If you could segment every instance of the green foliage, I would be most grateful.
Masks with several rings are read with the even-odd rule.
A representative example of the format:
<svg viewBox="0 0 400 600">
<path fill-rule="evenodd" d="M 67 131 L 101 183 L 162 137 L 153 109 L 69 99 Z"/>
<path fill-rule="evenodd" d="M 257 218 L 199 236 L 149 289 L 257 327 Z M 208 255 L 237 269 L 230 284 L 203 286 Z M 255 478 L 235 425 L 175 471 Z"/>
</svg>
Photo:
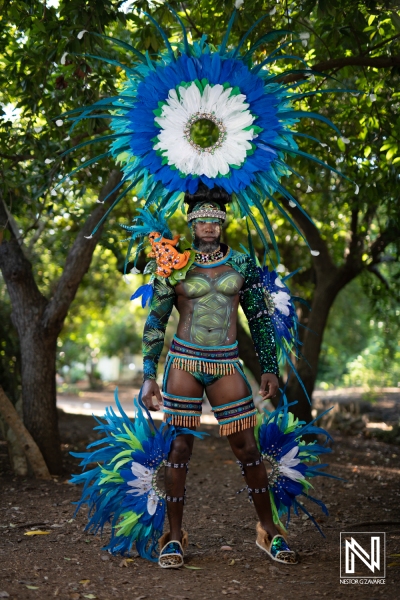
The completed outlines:
<svg viewBox="0 0 400 600">
<path fill-rule="evenodd" d="M 345 288 L 337 298 L 331 310 L 325 332 L 319 365 L 318 380 L 333 385 L 342 384 L 347 365 L 367 346 L 373 330 L 370 325 L 371 313 L 371 307 L 359 280 L 355 280 Z"/>
<path fill-rule="evenodd" d="M 373 387 L 386 386 L 397 386 L 400 381 L 400 343 L 399 308 L 393 306 L 393 296 L 379 297 L 379 304 L 371 302 L 370 293 L 374 286 L 374 280 L 370 274 L 363 282 L 360 278 L 349 284 L 338 297 L 332 308 L 325 331 L 319 366 L 318 381 L 323 387 L 327 384 L 332 387 L 340 385 Z"/>
<path fill-rule="evenodd" d="M 53 190 L 54 185 L 74 168 L 105 150 L 99 143 L 83 147 L 77 152 L 61 156 L 64 151 L 109 131 L 107 118 L 83 121 L 71 132 L 58 115 L 114 93 L 125 77 L 122 69 L 84 55 L 101 55 L 128 65 L 131 58 L 125 50 L 90 34 L 77 35 L 83 30 L 114 36 L 152 54 L 163 48 L 163 42 L 158 32 L 138 10 L 147 9 L 164 27 L 172 43 L 180 38 L 180 28 L 164 3 L 131 2 L 123 13 L 123 2 L 108 0 L 95 1 L 61 0 L 58 6 L 47 6 L 45 2 L 12 0 L 4 3 L 0 23 L 0 105 L 3 117 L 0 121 L 0 165 L 3 198 L 7 205 L 42 294 L 51 297 L 75 236 L 90 213 L 113 165 L 109 160 L 86 167 Z M 398 231 L 399 225 L 398 178 L 400 126 L 399 58 L 400 24 L 395 1 L 310 0 L 273 4 L 260 0 L 246 0 L 233 27 L 231 41 L 236 42 L 263 13 L 271 12 L 243 45 L 249 49 L 257 36 L 273 28 L 294 30 L 283 39 L 290 43 L 283 52 L 296 54 L 327 74 L 326 78 L 309 79 L 302 89 L 326 88 L 358 90 L 361 94 L 334 93 L 296 100 L 296 104 L 332 118 L 344 135 L 339 139 L 318 120 L 303 122 L 300 132 L 321 139 L 322 146 L 307 138 L 297 138 L 303 150 L 329 162 L 361 187 L 358 195 L 353 184 L 293 156 L 290 163 L 305 179 L 291 178 L 292 191 L 315 220 L 335 266 L 343 264 L 351 250 L 356 264 L 369 274 L 368 296 L 373 310 L 385 310 L 395 316 L 394 304 L 387 298 L 397 298 Z M 58 348 L 60 365 L 83 359 L 92 352 L 110 354 L 137 351 L 145 312 L 126 309 L 127 289 L 120 279 L 125 249 L 119 223 L 129 223 L 135 214 L 135 199 L 124 202 L 110 219 L 99 244 L 89 273 L 85 276 L 62 333 Z M 374 339 L 365 323 L 369 309 L 357 283 L 339 297 L 325 335 L 321 377 L 342 378 L 345 365 L 355 359 Z M 311 300 L 316 280 L 308 247 L 271 204 L 267 207 L 287 272 L 303 264 L 303 270 L 293 280 L 294 293 Z M 233 7 L 233 1 L 211 0 L 183 4 L 174 0 L 170 3 L 179 13 L 194 40 L 206 32 L 214 45 L 220 43 Z M 0 368 L 17 386 L 18 346 L 10 321 L 10 303 L 0 280 Z M 244 224 L 232 218 L 223 236 L 236 249 L 247 242 Z M 275 40 L 259 47 L 254 57 L 259 60 L 277 44 Z M 351 316 L 361 305 L 358 325 L 350 328 Z M 173 221 L 174 230 L 183 231 L 183 219 L 178 215 Z M 299 63 L 290 57 L 284 64 L 299 69 Z M 251 230 L 254 246 L 260 250 L 255 230 Z M 392 349 L 386 360 L 393 361 L 397 350 Z M 373 334 L 383 341 L 384 328 Z M 278 63 L 270 66 L 278 74 L 281 68 Z M 9 231 L 4 231 L 3 242 L 9 239 Z"/>
</svg>

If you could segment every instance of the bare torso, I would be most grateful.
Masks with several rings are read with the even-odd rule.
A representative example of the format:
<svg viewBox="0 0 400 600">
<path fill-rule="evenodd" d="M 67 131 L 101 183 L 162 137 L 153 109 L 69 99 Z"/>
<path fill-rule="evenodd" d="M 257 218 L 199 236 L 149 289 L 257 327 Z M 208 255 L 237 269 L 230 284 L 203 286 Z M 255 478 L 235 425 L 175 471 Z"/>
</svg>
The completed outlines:
<svg viewBox="0 0 400 600">
<path fill-rule="evenodd" d="M 239 301 L 239 292 L 245 279 L 231 267 L 226 264 L 211 268 L 197 267 L 189 272 L 184 281 L 176 286 L 177 306 L 180 317 L 177 332 L 178 337 L 185 341 L 204 346 L 217 346 L 233 344 L 236 340 L 237 316 Z"/>
</svg>

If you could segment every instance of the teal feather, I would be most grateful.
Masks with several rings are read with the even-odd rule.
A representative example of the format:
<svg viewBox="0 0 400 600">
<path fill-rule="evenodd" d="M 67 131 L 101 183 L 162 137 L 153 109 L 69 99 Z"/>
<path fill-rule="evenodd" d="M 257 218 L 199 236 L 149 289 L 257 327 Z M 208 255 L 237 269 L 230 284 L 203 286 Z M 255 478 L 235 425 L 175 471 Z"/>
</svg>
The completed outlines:
<svg viewBox="0 0 400 600">
<path fill-rule="evenodd" d="M 242 194 L 237 194 L 237 199 L 240 205 L 243 212 L 252 222 L 259 236 L 261 241 L 266 248 L 268 248 L 268 243 L 263 232 L 260 227 L 255 217 L 252 213 L 250 208 L 245 199 Z M 279 252 L 277 248 L 278 254 L 279 257 Z"/>
<path fill-rule="evenodd" d="M 135 180 L 125 189 L 112 204 L 108 209 L 103 217 L 102 217 L 93 230 L 91 235 L 94 235 L 102 224 L 104 223 L 110 213 L 115 207 L 122 199 L 124 197 L 136 186 L 141 179 L 142 175 Z"/>
<path fill-rule="evenodd" d="M 172 61 L 175 61 L 175 56 L 171 45 L 165 32 L 164 31 L 157 22 L 150 14 L 145 11 L 142 11 L 142 15 L 143 13 L 152 23 L 157 29 L 161 36 L 164 42 L 167 49 L 169 55 Z"/>
<path fill-rule="evenodd" d="M 268 64 L 269 64 L 276 61 L 277 59 L 281 60 L 282 59 L 287 59 L 296 60 L 301 62 L 306 66 L 307 66 L 307 62 L 299 56 L 283 54 L 284 55 L 280 55 L 277 57 L 268 57 L 264 60 L 258 65 L 256 66 L 261 69 Z"/>
<path fill-rule="evenodd" d="M 329 170 L 335 173 L 339 176 L 345 179 L 354 184 L 354 183 L 350 178 L 327 163 L 319 159 L 308 153 L 302 151 L 298 149 L 291 148 L 287 148 L 278 144 L 274 143 L 274 148 L 282 150 L 285 152 L 290 152 L 299 156 L 301 156 L 316 163 Z"/>
<path fill-rule="evenodd" d="M 86 58 L 91 58 L 93 59 L 102 61 L 106 63 L 120 68 L 133 76 L 136 76 L 136 71 L 133 69 L 116 60 L 103 57 L 97 55 L 77 53 L 69 53 L 72 55 L 78 56 Z"/>
<path fill-rule="evenodd" d="M 258 39 L 243 56 L 243 60 L 247 60 L 260 46 L 278 37 L 289 34 L 293 34 L 295 32 L 288 30 L 283 29 L 281 30 L 276 30 L 269 32 Z M 290 44 L 295 43 L 295 41 L 302 41 L 299 37 L 297 40 L 292 40 L 284 43 L 278 46 L 273 52 L 270 56 L 276 52 L 278 52 L 281 48 L 285 47 Z"/>
<path fill-rule="evenodd" d="M 272 51 L 269 55 L 270 58 L 279 54 L 282 50 L 288 46 L 300 43 L 302 42 L 301 38 L 294 38 L 292 39 L 287 41 L 282 43 L 283 44 L 278 45 L 276 49 Z M 280 55 L 276 57 L 276 60 L 279 60 Z"/>
<path fill-rule="evenodd" d="M 97 143 L 109 141 L 118 139 L 123 136 L 131 136 L 133 132 L 128 132 L 120 134 L 111 134 L 103 136 L 98 137 L 81 143 L 63 152 L 59 157 L 62 158 L 75 151 L 84 147 Z"/>
<path fill-rule="evenodd" d="M 188 55 L 190 55 L 190 50 L 187 35 L 186 28 L 182 20 L 178 14 L 169 3 L 165 3 L 165 4 L 169 10 L 181 26 L 183 37 L 185 52 Z"/>
<path fill-rule="evenodd" d="M 123 41 L 113 37 L 98 33 L 94 32 L 87 32 L 91 35 L 101 38 L 109 40 L 115 44 L 134 54 L 142 63 L 146 64 L 146 59 L 144 55 L 139 51 L 135 48 L 129 44 Z"/>
<path fill-rule="evenodd" d="M 229 38 L 231 30 L 233 26 L 236 17 L 237 11 L 235 7 L 229 21 L 226 32 L 223 38 L 219 49 L 219 53 L 220 55 L 224 55 Z"/>
<path fill-rule="evenodd" d="M 279 117 L 285 116 L 285 118 L 293 118 L 297 119 L 304 118 L 308 118 L 318 120 L 325 123 L 330 127 L 340 136 L 342 135 L 340 131 L 334 123 L 328 118 L 318 113 L 313 112 L 288 110 L 283 112 L 278 112 L 277 115 Z"/>
<path fill-rule="evenodd" d="M 344 88 L 329 88 L 325 89 L 319 89 L 307 92 L 304 92 L 296 94 L 291 94 L 286 97 L 288 100 L 293 101 L 307 97 L 328 93 L 363 93 L 356 90 Z"/>
<path fill-rule="evenodd" d="M 249 205 L 253 204 L 259 211 L 263 219 L 263 221 L 267 229 L 270 239 L 275 251 L 278 261 L 280 260 L 280 256 L 279 251 L 274 233 L 267 214 L 266 213 L 262 203 L 258 197 L 258 195 L 255 191 L 253 194 L 251 190 L 246 190 L 246 195 L 250 198 Z"/>
<path fill-rule="evenodd" d="M 249 36 L 256 27 L 264 20 L 270 15 L 266 14 L 265 14 L 258 19 L 247 31 L 243 36 L 239 42 L 237 46 L 232 55 L 232 59 L 236 57 L 240 51 L 244 43 Z"/>
<path fill-rule="evenodd" d="M 83 163 L 74 169 L 60 180 L 55 187 L 59 187 L 67 178 L 71 178 L 74 174 L 87 167 L 97 162 L 98 161 L 111 155 L 111 151 L 109 149 L 109 151 L 88 160 Z"/>
<path fill-rule="evenodd" d="M 257 264 L 255 251 L 251 235 L 248 220 L 247 216 L 246 219 L 247 237 L 248 241 L 249 251 L 250 256 L 256 264 Z"/>
</svg>

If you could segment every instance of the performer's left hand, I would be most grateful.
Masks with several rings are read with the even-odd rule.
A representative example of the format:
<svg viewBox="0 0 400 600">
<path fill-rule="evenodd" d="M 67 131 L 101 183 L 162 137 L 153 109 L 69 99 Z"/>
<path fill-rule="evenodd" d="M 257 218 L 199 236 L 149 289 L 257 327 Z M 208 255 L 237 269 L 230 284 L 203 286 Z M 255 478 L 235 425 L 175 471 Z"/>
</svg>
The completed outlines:
<svg viewBox="0 0 400 600">
<path fill-rule="evenodd" d="M 279 384 L 278 379 L 276 375 L 272 373 L 264 373 L 261 377 L 261 383 L 259 393 L 263 399 L 267 399 L 275 397 L 277 393 L 279 388 Z"/>
</svg>

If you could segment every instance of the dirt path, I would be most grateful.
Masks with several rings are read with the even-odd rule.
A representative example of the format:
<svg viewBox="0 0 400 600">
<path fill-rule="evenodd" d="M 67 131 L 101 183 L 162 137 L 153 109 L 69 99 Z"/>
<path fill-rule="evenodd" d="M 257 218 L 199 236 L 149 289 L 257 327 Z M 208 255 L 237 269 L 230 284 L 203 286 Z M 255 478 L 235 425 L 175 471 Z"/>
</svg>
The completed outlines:
<svg viewBox="0 0 400 600">
<path fill-rule="evenodd" d="M 262 598 L 307 600 L 318 597 L 370 599 L 385 597 L 391 600 L 399 597 L 400 575 L 400 524 L 354 527 L 357 522 L 400 521 L 400 488 L 399 447 L 359 437 L 343 438 L 335 434 L 334 452 L 328 459 L 332 474 L 345 478 L 347 482 L 328 479 L 315 480 L 316 496 L 325 499 L 331 514 L 325 518 L 316 506 L 308 506 L 323 528 L 326 538 L 322 538 L 310 521 L 295 517 L 290 526 L 290 541 L 301 557 L 300 565 L 290 567 L 271 562 L 255 545 L 255 515 L 244 494 L 235 495 L 244 483 L 225 440 L 219 438 L 217 427 L 204 425 L 210 436 L 196 443 L 188 479 L 188 499 L 185 515 L 185 527 L 189 532 L 190 545 L 186 560 L 187 567 L 177 571 L 161 571 L 158 566 L 135 557 L 129 562 L 101 551 L 101 540 L 86 534 L 83 529 L 86 520 L 83 511 L 74 521 L 72 504 L 81 494 L 63 478 L 46 483 L 14 478 L 10 475 L 5 446 L 0 446 L 0 598 L 77 600 L 81 599 L 162 600 L 171 598 L 196 600 L 238 595 L 242 598 Z M 340 585 L 339 531 L 387 531 L 387 573 L 385 586 Z M 91 417 L 64 414 L 60 417 L 66 472 L 77 471 L 76 461 L 67 454 L 71 449 L 82 451 L 90 439 L 95 439 Z M 51 532 L 47 535 L 28 536 L 24 534 L 34 528 Z M 221 550 L 221 546 L 229 546 L 231 550 Z"/>
</svg>

